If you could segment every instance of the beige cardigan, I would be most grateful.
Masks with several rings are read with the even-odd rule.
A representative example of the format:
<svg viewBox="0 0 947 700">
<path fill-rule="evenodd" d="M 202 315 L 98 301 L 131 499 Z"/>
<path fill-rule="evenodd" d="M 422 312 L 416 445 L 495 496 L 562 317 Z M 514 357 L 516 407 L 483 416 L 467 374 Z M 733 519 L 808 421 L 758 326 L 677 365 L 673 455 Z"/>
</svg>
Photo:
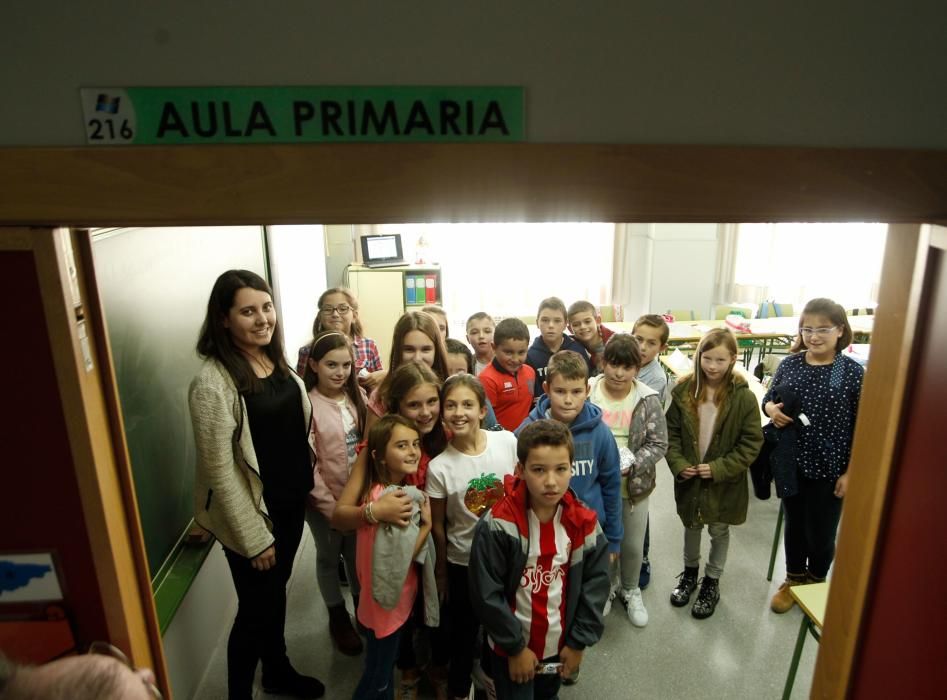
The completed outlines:
<svg viewBox="0 0 947 700">
<path fill-rule="evenodd" d="M 271 526 L 262 498 L 263 486 L 249 428 L 246 424 L 246 406 L 227 370 L 216 359 L 207 359 L 190 385 L 188 399 L 197 452 L 194 494 L 195 521 L 210 532 L 227 548 L 247 558 L 256 557 L 274 543 Z M 306 439 L 311 418 L 311 405 L 301 379 L 291 371 L 290 375 L 299 387 L 305 422 L 300 428 L 300 439 Z"/>
</svg>

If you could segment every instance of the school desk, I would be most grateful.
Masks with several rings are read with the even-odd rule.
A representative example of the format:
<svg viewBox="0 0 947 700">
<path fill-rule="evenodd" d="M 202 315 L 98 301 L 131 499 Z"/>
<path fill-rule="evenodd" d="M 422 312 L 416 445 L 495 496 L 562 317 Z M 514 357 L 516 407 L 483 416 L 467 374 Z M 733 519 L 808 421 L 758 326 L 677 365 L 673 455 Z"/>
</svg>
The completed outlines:
<svg viewBox="0 0 947 700">
<path fill-rule="evenodd" d="M 790 698 L 794 681 L 805 640 L 808 631 L 818 641 L 820 641 L 827 600 L 828 588 L 828 582 L 817 583 L 790 587 L 790 592 L 793 599 L 797 602 L 803 613 L 802 621 L 783 693 L 783 700 Z"/>
</svg>

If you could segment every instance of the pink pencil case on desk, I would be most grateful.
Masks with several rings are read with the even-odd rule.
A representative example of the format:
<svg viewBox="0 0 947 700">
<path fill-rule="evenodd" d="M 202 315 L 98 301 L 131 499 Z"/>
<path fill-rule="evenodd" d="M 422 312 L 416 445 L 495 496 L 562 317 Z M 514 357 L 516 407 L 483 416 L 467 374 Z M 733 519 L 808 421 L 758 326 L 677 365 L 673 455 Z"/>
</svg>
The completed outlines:
<svg viewBox="0 0 947 700">
<path fill-rule="evenodd" d="M 742 333 L 750 333 L 750 325 L 744 317 L 732 313 L 725 318 L 725 322 L 726 326 L 735 332 Z"/>
</svg>

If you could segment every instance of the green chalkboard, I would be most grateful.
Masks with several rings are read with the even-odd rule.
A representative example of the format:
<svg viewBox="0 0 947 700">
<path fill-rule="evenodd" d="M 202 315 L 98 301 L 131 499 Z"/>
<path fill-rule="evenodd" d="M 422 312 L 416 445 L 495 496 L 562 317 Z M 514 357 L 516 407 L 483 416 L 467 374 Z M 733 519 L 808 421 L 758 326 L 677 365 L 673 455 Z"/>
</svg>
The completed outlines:
<svg viewBox="0 0 947 700">
<path fill-rule="evenodd" d="M 193 513 L 193 478 L 196 455 L 187 403 L 187 389 L 200 364 L 195 345 L 213 282 L 222 271 L 235 268 L 248 269 L 266 277 L 267 265 L 263 227 L 183 227 L 114 229 L 93 232 L 94 268 L 104 309 L 150 571 L 155 576 L 190 523 Z"/>
</svg>

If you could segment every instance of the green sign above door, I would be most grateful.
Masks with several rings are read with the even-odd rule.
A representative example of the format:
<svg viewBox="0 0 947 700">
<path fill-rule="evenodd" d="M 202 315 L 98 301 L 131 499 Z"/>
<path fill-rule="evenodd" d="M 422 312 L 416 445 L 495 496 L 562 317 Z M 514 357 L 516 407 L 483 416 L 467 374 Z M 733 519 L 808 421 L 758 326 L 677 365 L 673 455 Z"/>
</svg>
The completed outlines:
<svg viewBox="0 0 947 700">
<path fill-rule="evenodd" d="M 438 87 L 434 86 L 398 87 L 328 87 L 168 87 L 84 88 L 80 89 L 87 142 L 92 145 L 162 145 L 271 143 L 412 142 L 515 142 L 525 140 L 523 87 Z"/>
</svg>

